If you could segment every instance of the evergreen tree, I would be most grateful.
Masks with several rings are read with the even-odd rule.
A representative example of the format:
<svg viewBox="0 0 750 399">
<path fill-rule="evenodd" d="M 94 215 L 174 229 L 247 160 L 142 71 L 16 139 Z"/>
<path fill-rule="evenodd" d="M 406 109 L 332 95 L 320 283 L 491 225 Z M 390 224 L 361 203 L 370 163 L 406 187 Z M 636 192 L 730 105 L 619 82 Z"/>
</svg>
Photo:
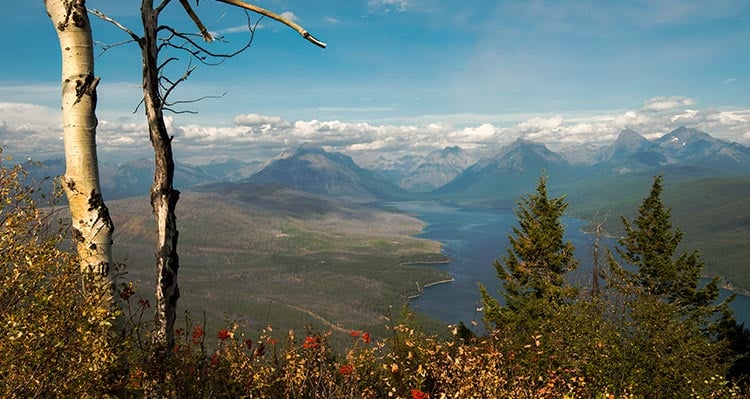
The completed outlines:
<svg viewBox="0 0 750 399">
<path fill-rule="evenodd" d="M 663 176 L 655 176 L 650 194 L 642 203 L 632 224 L 622 217 L 626 235 L 618 241 L 621 247 L 616 250 L 623 262 L 633 266 L 634 270 L 625 270 L 610 256 L 610 267 L 623 283 L 619 288 L 627 288 L 631 294 L 642 297 L 651 297 L 661 301 L 672 309 L 674 320 L 685 325 L 692 325 L 695 332 L 703 336 L 707 344 L 711 344 L 716 368 L 721 369 L 727 364 L 732 364 L 730 374 L 735 378 L 748 378 L 746 367 L 750 358 L 749 332 L 742 326 L 737 324 L 729 304 L 735 298 L 732 296 L 718 304 L 719 280 L 717 276 L 701 287 L 701 273 L 705 264 L 699 259 L 699 251 L 685 252 L 678 255 L 677 249 L 683 236 L 681 229 L 671 227 L 671 209 L 664 206 L 661 197 L 663 189 Z M 637 297 L 629 302 L 634 306 L 639 302 Z M 703 359 L 708 363 L 708 355 Z"/>
<path fill-rule="evenodd" d="M 539 180 L 535 194 L 530 194 L 518 202 L 518 207 L 515 212 L 518 218 L 519 226 L 513 228 L 513 234 L 508 236 L 511 244 L 501 262 L 497 260 L 493 264 L 504 289 L 503 296 L 507 305 L 503 308 L 498 301 L 487 294 L 486 289 L 480 285 L 485 311 L 485 320 L 496 325 L 513 320 L 532 320 L 545 317 L 555 305 L 563 304 L 576 295 L 575 290 L 565 281 L 564 274 L 576 268 L 578 263 L 574 257 L 574 247 L 570 241 L 564 241 L 564 227 L 560 219 L 567 206 L 564 197 L 549 198 L 547 191 L 547 178 L 543 175 Z"/>
<path fill-rule="evenodd" d="M 639 207 L 637 216 L 631 223 L 621 216 L 626 235 L 618 242 L 623 247 L 616 250 L 624 263 L 634 266 L 636 270 L 630 271 L 620 268 L 616 261 L 610 257 L 610 267 L 642 293 L 658 297 L 667 303 L 675 304 L 683 315 L 709 317 L 718 316 L 723 309 L 713 305 L 719 295 L 718 278 L 713 279 L 703 287 L 699 287 L 701 274 L 704 264 L 700 261 L 698 251 L 686 252 L 676 256 L 677 248 L 683 236 L 681 229 L 672 227 L 671 218 L 671 208 L 666 208 L 662 202 L 661 195 L 663 188 L 663 176 L 655 176 L 650 194 Z"/>
</svg>

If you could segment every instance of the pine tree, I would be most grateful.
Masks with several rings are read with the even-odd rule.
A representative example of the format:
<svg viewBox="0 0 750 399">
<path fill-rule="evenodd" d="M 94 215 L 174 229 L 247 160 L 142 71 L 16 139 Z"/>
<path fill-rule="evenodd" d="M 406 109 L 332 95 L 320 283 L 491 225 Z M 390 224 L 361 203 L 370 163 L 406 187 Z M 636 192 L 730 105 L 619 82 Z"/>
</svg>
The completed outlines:
<svg viewBox="0 0 750 399">
<path fill-rule="evenodd" d="M 564 197 L 549 198 L 547 191 L 547 178 L 543 175 L 539 180 L 535 194 L 530 194 L 518 202 L 518 207 L 515 212 L 520 226 L 513 228 L 513 234 L 508 236 L 511 245 L 507 250 L 502 262 L 496 260 L 494 264 L 498 277 L 502 281 L 506 306 L 502 307 L 497 300 L 488 295 L 484 287 L 480 285 L 485 311 L 485 320 L 496 325 L 519 318 L 530 320 L 543 317 L 548 314 L 554 306 L 562 304 L 574 297 L 576 292 L 566 281 L 564 275 L 578 266 L 574 254 L 574 247 L 570 241 L 564 241 L 564 227 L 560 219 L 567 207 Z"/>
<path fill-rule="evenodd" d="M 639 207 L 637 216 L 631 223 L 621 216 L 626 235 L 618 242 L 623 247 L 616 250 L 624 263 L 634 266 L 636 270 L 630 271 L 620 268 L 614 260 L 610 258 L 610 263 L 616 271 L 635 287 L 645 294 L 657 296 L 667 303 L 675 304 L 683 315 L 717 316 L 720 309 L 712 305 L 719 295 L 718 278 L 713 279 L 703 287 L 699 287 L 701 275 L 704 264 L 699 258 L 698 251 L 686 252 L 676 256 L 678 246 L 683 236 L 682 231 L 678 228 L 673 228 L 671 220 L 671 208 L 666 208 L 662 202 L 663 176 L 655 176 L 650 194 Z"/>
</svg>

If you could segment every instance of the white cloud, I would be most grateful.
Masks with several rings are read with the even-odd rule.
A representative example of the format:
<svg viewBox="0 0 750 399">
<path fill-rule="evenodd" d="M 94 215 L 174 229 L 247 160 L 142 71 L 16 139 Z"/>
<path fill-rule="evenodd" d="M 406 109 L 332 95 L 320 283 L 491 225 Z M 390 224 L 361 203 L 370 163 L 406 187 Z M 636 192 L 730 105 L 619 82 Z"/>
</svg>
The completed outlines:
<svg viewBox="0 0 750 399">
<path fill-rule="evenodd" d="M 489 118 L 495 122 L 463 122 L 461 118 L 447 118 L 436 115 L 421 118 L 405 123 L 374 123 L 316 119 L 290 121 L 278 116 L 247 113 L 232 118 L 234 123 L 219 125 L 184 124 L 178 115 L 166 121 L 174 138 L 173 144 L 178 158 L 181 162 L 204 163 L 219 157 L 231 157 L 248 160 L 267 160 L 292 147 L 305 143 L 315 144 L 353 156 L 358 162 L 365 163 L 380 156 L 390 158 L 413 153 L 423 153 L 448 146 L 456 145 L 482 155 L 490 155 L 518 137 L 544 143 L 553 149 L 582 145 L 595 146 L 610 144 L 624 128 L 632 128 L 647 137 L 657 137 L 683 125 L 700 129 L 722 139 L 750 145 L 750 109 L 704 109 L 684 106 L 693 102 L 681 97 L 660 97 L 645 102 L 651 104 L 674 102 L 681 105 L 652 107 L 648 110 L 631 110 L 573 115 L 551 115 L 515 114 L 511 117 L 500 115 Z M 22 159 L 29 155 L 38 160 L 62 156 L 62 131 L 59 110 L 31 104 L 0 102 L 0 144 L 5 153 Z M 151 155 L 146 123 L 140 117 L 129 116 L 121 119 L 101 119 L 97 131 L 97 145 L 103 160 L 126 161 Z M 481 120 L 480 115 L 473 115 L 471 120 Z M 449 124 L 440 120 L 453 120 Z"/>
<path fill-rule="evenodd" d="M 221 29 L 218 31 L 219 35 L 228 34 L 239 33 L 243 33 L 250 32 L 251 27 L 256 30 L 262 29 L 265 27 L 261 24 L 254 24 L 250 27 L 246 24 L 242 24 L 244 25 L 240 25 Z"/>
<path fill-rule="evenodd" d="M 694 100 L 686 97 L 678 96 L 673 96 L 671 97 L 655 97 L 650 99 L 646 101 L 642 110 L 645 111 L 664 111 L 672 109 L 679 108 L 687 106 L 691 106 L 695 104 Z"/>
<path fill-rule="evenodd" d="M 62 137 L 61 114 L 59 110 L 33 104 L 0 102 L 0 145 L 3 149 L 4 154 L 22 158 L 31 157 L 35 159 L 42 160 L 62 153 L 63 142 Z"/>
<path fill-rule="evenodd" d="M 370 9 L 377 10 L 384 12 L 403 12 L 407 10 L 410 6 L 410 0 L 369 0 Z"/>
<path fill-rule="evenodd" d="M 326 21 L 332 24 L 337 24 L 341 22 L 340 20 L 334 17 L 326 17 L 325 20 Z"/>
<path fill-rule="evenodd" d="M 674 115 L 669 119 L 673 123 L 681 123 L 681 121 L 689 121 L 696 117 L 697 116 L 699 111 L 690 109 L 685 109 L 684 112 Z"/>
<path fill-rule="evenodd" d="M 280 14 L 280 16 L 294 22 L 298 22 L 300 20 L 299 19 L 293 12 L 289 11 L 285 11 Z"/>
<path fill-rule="evenodd" d="M 284 122 L 281 117 L 275 116 L 266 116 L 252 113 L 250 114 L 244 114 L 236 116 L 233 121 L 236 125 L 245 126 L 272 125 L 282 124 Z"/>
<path fill-rule="evenodd" d="M 447 139 L 455 143 L 472 144 L 485 143 L 495 141 L 499 141 L 502 131 L 503 130 L 489 123 L 485 123 L 476 127 L 467 127 L 461 130 L 451 132 L 447 135 Z"/>
<path fill-rule="evenodd" d="M 737 81 L 735 80 L 737 79 L 729 77 L 731 78 L 727 78 L 723 83 L 724 86 L 728 86 L 732 85 Z"/>
<path fill-rule="evenodd" d="M 559 115 L 549 118 L 535 117 L 520 123 L 516 126 L 520 131 L 525 132 L 529 132 L 546 131 L 553 130 L 559 128 L 563 124 L 564 120 L 563 116 Z"/>
</svg>

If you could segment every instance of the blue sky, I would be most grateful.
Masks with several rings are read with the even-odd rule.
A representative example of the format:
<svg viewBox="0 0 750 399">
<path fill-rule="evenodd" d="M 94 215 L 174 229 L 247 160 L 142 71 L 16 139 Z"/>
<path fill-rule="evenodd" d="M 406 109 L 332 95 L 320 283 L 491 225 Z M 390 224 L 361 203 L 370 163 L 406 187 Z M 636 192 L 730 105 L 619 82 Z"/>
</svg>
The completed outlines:
<svg viewBox="0 0 750 399">
<path fill-rule="evenodd" d="M 289 147 L 310 141 L 348 154 L 364 164 L 380 155 L 391 157 L 456 145 L 485 156 L 519 137 L 544 142 L 552 149 L 610 144 L 621 129 L 628 127 L 654 138 L 684 124 L 750 146 L 750 0 L 701 1 L 489 1 L 399 0 L 301 1 L 267 0 L 254 3 L 279 13 L 284 12 L 330 46 L 325 51 L 311 45 L 293 31 L 267 18 L 260 21 L 251 50 L 216 67 L 200 66 L 174 96 L 187 100 L 206 95 L 226 95 L 185 107 L 198 113 L 169 116 L 178 160 L 200 164 L 217 157 L 266 160 Z M 41 0 L 25 0 L 6 3 L 0 22 L 5 59 L 0 68 L 0 147 L 16 157 L 43 159 L 62 155 L 59 107 L 60 47 Z M 134 43 L 110 49 L 97 58 L 96 74 L 100 76 L 98 144 L 102 160 L 118 161 L 150 155 L 142 110 L 132 113 L 139 100 L 140 56 Z M 224 38 L 213 49 L 238 47 L 248 36 L 243 13 L 224 4 L 203 0 L 196 9 L 212 32 Z M 88 0 L 87 4 L 120 21 L 139 32 L 138 1 Z M 92 17 L 95 40 L 111 44 L 128 39 L 120 30 Z M 176 1 L 164 13 L 164 21 L 194 31 Z"/>
</svg>

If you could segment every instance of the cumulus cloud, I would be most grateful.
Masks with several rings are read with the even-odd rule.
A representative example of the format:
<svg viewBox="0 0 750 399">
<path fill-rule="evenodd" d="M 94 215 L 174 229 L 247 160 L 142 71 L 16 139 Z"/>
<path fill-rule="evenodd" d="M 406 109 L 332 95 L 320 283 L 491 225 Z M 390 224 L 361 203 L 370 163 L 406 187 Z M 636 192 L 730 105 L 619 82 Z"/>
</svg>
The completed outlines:
<svg viewBox="0 0 750 399">
<path fill-rule="evenodd" d="M 36 159 L 43 160 L 62 153 L 62 137 L 61 114 L 59 110 L 32 104 L 0 102 L 0 146 L 6 154 L 21 158 L 32 157 Z"/>
<path fill-rule="evenodd" d="M 686 97 L 678 96 L 673 96 L 671 97 L 655 97 L 650 99 L 646 101 L 642 110 L 655 112 L 664 111 L 672 109 L 679 108 L 687 106 L 691 106 L 695 104 L 694 100 Z"/>
<path fill-rule="evenodd" d="M 201 164 L 220 157 L 231 157 L 246 160 L 267 160 L 290 148 L 306 143 L 317 145 L 353 156 L 357 162 L 365 164 L 381 156 L 392 158 L 408 154 L 421 153 L 456 145 L 480 155 L 490 155 L 519 137 L 547 144 L 552 150 L 582 145 L 593 147 L 610 144 L 624 128 L 632 128 L 648 138 L 658 137 L 682 125 L 694 127 L 726 140 L 750 144 L 750 109 L 702 109 L 692 106 L 695 101 L 682 97 L 659 97 L 646 101 L 647 109 L 580 115 L 547 115 L 517 114 L 513 118 L 501 119 L 493 123 L 481 122 L 435 122 L 444 119 L 436 115 L 421 121 L 402 124 L 342 121 L 338 120 L 287 120 L 279 116 L 248 113 L 235 116 L 232 124 L 222 125 L 182 124 L 178 116 L 166 120 L 174 140 L 175 153 L 180 161 Z M 31 104 L 13 103 L 0 103 L 0 145 L 6 153 L 22 159 L 30 155 L 39 160 L 63 155 L 60 111 Z M 98 127 L 97 143 L 102 159 L 124 161 L 152 155 L 147 126 L 140 117 L 129 117 L 115 120 L 101 119 Z"/>
<path fill-rule="evenodd" d="M 449 140 L 458 144 L 467 144 L 473 147 L 477 144 L 500 141 L 500 136 L 503 130 L 491 124 L 485 123 L 475 127 L 468 127 L 448 133 L 447 137 Z"/>
<path fill-rule="evenodd" d="M 554 117 L 549 118 L 535 117 L 517 124 L 516 126 L 520 131 L 525 132 L 530 132 L 549 131 L 554 130 L 558 128 L 563 125 L 564 120 L 563 116 L 559 115 Z"/>
<path fill-rule="evenodd" d="M 286 11 L 279 14 L 283 17 L 291 21 L 298 22 L 299 20 L 299 19 L 293 12 L 289 11 Z"/>
<path fill-rule="evenodd" d="M 280 117 L 276 116 L 268 116 L 251 113 L 252 114 L 244 114 L 236 116 L 233 121 L 236 125 L 245 126 L 275 125 L 282 124 L 285 122 Z"/>
</svg>

